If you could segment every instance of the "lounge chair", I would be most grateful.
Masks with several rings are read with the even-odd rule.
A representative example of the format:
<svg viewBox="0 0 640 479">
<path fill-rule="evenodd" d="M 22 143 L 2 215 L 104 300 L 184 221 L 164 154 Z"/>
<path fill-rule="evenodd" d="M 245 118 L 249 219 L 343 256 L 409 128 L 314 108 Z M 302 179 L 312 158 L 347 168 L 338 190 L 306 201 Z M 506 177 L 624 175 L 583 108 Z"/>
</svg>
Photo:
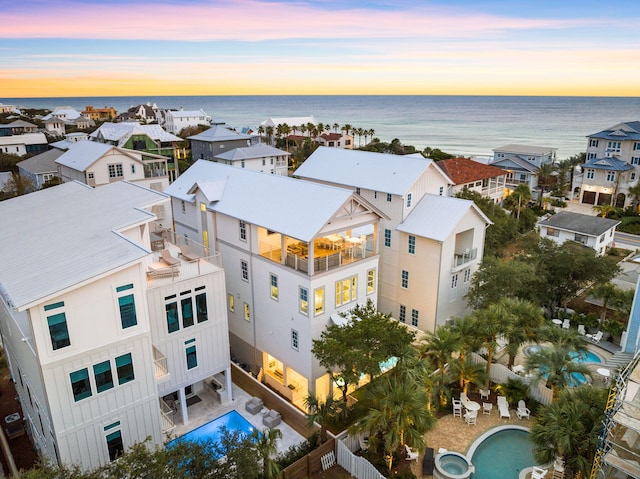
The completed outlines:
<svg viewBox="0 0 640 479">
<path fill-rule="evenodd" d="M 245 404 L 245 409 L 250 413 L 254 415 L 261 411 L 262 410 L 264 405 L 262 400 L 260 398 L 256 397 L 252 397 L 252 398 L 248 400 Z"/>
<path fill-rule="evenodd" d="M 531 479 L 542 479 L 545 477 L 548 472 L 548 470 L 543 469 L 536 466 L 532 467 Z"/>
<path fill-rule="evenodd" d="M 603 336 L 603 332 L 599 330 L 594 335 L 586 333 L 586 338 L 595 344 L 598 344 L 601 340 Z"/>
<path fill-rule="evenodd" d="M 179 246 L 180 250 L 180 255 L 184 257 L 187 261 L 196 261 L 201 257 L 190 250 L 189 246 L 185 245 L 181 245 Z"/>
<path fill-rule="evenodd" d="M 418 457 L 419 455 L 418 451 L 413 451 L 409 446 L 405 444 L 406 454 L 407 452 L 406 460 L 413 460 L 418 461 Z"/>
<path fill-rule="evenodd" d="M 562 324 L 562 328 L 565 329 L 569 329 L 570 327 L 570 323 L 569 319 L 564 319 L 563 323 Z"/>
<path fill-rule="evenodd" d="M 180 261 L 176 258 L 172 256 L 170 251 L 166 248 L 160 251 L 160 259 L 164 262 L 170 266 L 175 266 L 179 265 Z"/>
<path fill-rule="evenodd" d="M 521 419 L 525 417 L 528 419 L 530 418 L 530 411 L 526 406 L 526 404 L 524 400 L 520 400 L 518 403 L 518 407 L 516 411 L 516 413 L 519 419 Z"/>
<path fill-rule="evenodd" d="M 171 267 L 163 267 L 159 268 L 151 266 L 148 266 L 147 277 L 150 279 L 154 278 L 167 277 L 173 277 L 179 275 L 179 269 Z"/>
<path fill-rule="evenodd" d="M 272 409 L 269 413 L 264 415 L 263 418 L 263 424 L 268 427 L 270 428 L 274 428 L 275 427 L 281 423 L 281 417 L 280 413 Z"/>
<path fill-rule="evenodd" d="M 578 326 L 578 333 L 583 336 L 585 336 L 586 335 L 585 326 L 581 324 L 579 325 Z"/>
<path fill-rule="evenodd" d="M 499 409 L 500 414 L 500 418 L 510 418 L 509 406 L 507 400 L 506 402 L 506 397 L 502 396 L 498 396 L 497 400 L 497 404 Z"/>
</svg>

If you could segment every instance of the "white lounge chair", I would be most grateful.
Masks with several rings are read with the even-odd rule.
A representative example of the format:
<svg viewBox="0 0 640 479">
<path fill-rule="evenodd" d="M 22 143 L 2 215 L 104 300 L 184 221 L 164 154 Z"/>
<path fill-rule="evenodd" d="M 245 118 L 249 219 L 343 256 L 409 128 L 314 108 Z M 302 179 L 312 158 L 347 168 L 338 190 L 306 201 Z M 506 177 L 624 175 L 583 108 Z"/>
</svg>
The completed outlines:
<svg viewBox="0 0 640 479">
<path fill-rule="evenodd" d="M 489 399 L 490 393 L 490 389 L 479 389 L 479 391 L 481 399 Z"/>
<path fill-rule="evenodd" d="M 176 258 L 172 256 L 170 251 L 166 248 L 160 251 L 160 259 L 164 262 L 170 266 L 175 266 L 180 264 L 180 261 Z"/>
<path fill-rule="evenodd" d="M 180 250 L 180 255 L 184 257 L 186 260 L 192 262 L 192 261 L 196 261 L 201 257 L 190 250 L 189 246 L 185 245 L 181 245 L 179 246 Z"/>
<path fill-rule="evenodd" d="M 570 327 L 570 323 L 569 319 L 564 319 L 562 326 L 563 329 L 569 329 Z"/>
<path fill-rule="evenodd" d="M 583 336 L 585 336 L 586 335 L 585 326 L 581 324 L 579 325 L 578 326 L 578 333 Z"/>
<path fill-rule="evenodd" d="M 452 399 L 453 415 L 455 417 L 462 417 L 462 403 L 460 400 Z"/>
<path fill-rule="evenodd" d="M 405 444 L 406 454 L 407 452 L 406 460 L 413 460 L 418 461 L 418 457 L 419 455 L 418 451 L 413 451 L 409 446 Z"/>
<path fill-rule="evenodd" d="M 510 418 L 509 406 L 507 400 L 506 402 L 506 397 L 502 396 L 498 396 L 497 401 L 498 408 L 500 413 L 500 418 Z"/>
<path fill-rule="evenodd" d="M 532 470 L 531 477 L 531 479 L 543 479 L 546 475 L 548 472 L 548 470 L 543 469 L 536 466 L 534 466 Z"/>
<path fill-rule="evenodd" d="M 603 332 L 599 330 L 594 335 L 586 333 L 586 338 L 595 344 L 598 344 L 601 340 L 603 336 Z"/>
<path fill-rule="evenodd" d="M 517 416 L 520 420 L 521 419 L 525 417 L 528 419 L 530 418 L 530 411 L 526 406 L 526 404 L 524 400 L 520 400 L 518 403 L 518 407 L 516 411 Z"/>
</svg>

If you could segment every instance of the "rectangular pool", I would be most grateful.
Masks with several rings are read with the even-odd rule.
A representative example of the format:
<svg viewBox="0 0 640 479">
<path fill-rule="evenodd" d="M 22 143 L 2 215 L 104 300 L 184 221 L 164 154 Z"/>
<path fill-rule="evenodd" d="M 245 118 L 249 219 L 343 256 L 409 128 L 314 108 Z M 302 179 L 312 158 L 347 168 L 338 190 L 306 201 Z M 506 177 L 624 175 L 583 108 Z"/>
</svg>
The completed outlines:
<svg viewBox="0 0 640 479">
<path fill-rule="evenodd" d="M 230 431 L 238 431 L 248 436 L 252 433 L 255 428 L 234 409 L 228 413 L 213 420 L 199 427 L 168 443 L 166 447 L 171 447 L 175 442 L 181 440 L 195 442 L 205 442 L 209 440 L 213 442 L 219 441 L 221 434 L 220 430 L 223 426 Z"/>
</svg>

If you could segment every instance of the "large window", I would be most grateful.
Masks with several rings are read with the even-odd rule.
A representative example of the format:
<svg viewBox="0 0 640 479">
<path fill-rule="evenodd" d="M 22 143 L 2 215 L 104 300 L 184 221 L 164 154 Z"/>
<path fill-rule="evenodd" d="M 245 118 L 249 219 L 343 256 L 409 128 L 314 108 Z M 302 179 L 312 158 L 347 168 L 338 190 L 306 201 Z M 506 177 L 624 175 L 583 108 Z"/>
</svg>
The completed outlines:
<svg viewBox="0 0 640 479">
<path fill-rule="evenodd" d="M 60 312 L 47 317 L 47 321 L 53 348 L 55 350 L 66 347 L 70 345 L 70 339 L 66 320 L 66 316 L 64 312 Z M 64 306 L 64 301 L 43 306 L 45 311 L 45 312 L 65 307 Z"/>
<path fill-rule="evenodd" d="M 243 220 L 239 220 L 239 234 L 240 238 L 242 241 L 246 241 L 247 237 L 246 225 L 244 221 Z"/>
<path fill-rule="evenodd" d="M 299 336 L 298 331 L 292 329 L 291 332 L 291 348 L 297 351 L 299 350 Z"/>
<path fill-rule="evenodd" d="M 192 345 L 187 347 L 185 351 L 186 355 L 187 369 L 189 370 L 194 368 L 198 366 L 196 348 L 195 344 Z M 188 343 L 194 340 L 192 340 L 185 342 Z"/>
<path fill-rule="evenodd" d="M 389 229 L 385 229 L 384 232 L 384 246 L 386 247 L 390 247 L 391 245 L 391 230 Z"/>
<path fill-rule="evenodd" d="M 409 288 L 408 287 L 409 279 L 409 272 L 405 270 L 402 270 L 401 273 L 401 287 L 405 289 Z"/>
<path fill-rule="evenodd" d="M 559 230 L 554 228 L 548 227 L 547 226 L 547 230 L 546 235 L 549 236 L 555 237 L 559 237 Z"/>
<path fill-rule="evenodd" d="M 249 280 L 248 264 L 247 261 L 243 260 L 241 260 L 241 274 L 242 280 L 247 281 Z"/>
<path fill-rule="evenodd" d="M 371 294 L 375 292 L 376 280 L 376 269 L 372 269 L 367 271 L 367 294 Z"/>
<path fill-rule="evenodd" d="M 208 320 L 208 313 L 206 292 L 202 292 L 197 294 L 195 298 L 197 315 L 197 320 L 199 324 Z M 197 292 L 200 288 L 196 288 Z"/>
<path fill-rule="evenodd" d="M 118 379 L 118 384 L 121 385 L 134 380 L 135 378 L 131 352 L 115 358 L 116 367 L 116 371 Z"/>
<path fill-rule="evenodd" d="M 165 305 L 166 317 L 168 330 L 168 334 L 179 330 L 179 325 L 178 310 L 177 302 L 174 301 Z"/>
<path fill-rule="evenodd" d="M 621 150 L 621 142 L 619 141 L 609 141 L 607 144 L 607 150 L 609 151 L 616 152 L 620 152 Z"/>
<path fill-rule="evenodd" d="M 109 360 L 102 362 L 97 364 L 93 366 L 94 375 L 96 387 L 98 393 L 103 392 L 110 389 L 114 387 L 113 377 L 112 375 L 111 364 Z"/>
<path fill-rule="evenodd" d="M 181 310 L 183 329 L 194 325 L 194 317 L 193 312 L 192 297 L 187 297 L 185 298 L 181 298 Z"/>
<path fill-rule="evenodd" d="M 615 180 L 615 171 L 607 171 L 606 181 L 610 182 L 614 182 Z"/>
<path fill-rule="evenodd" d="M 587 169 L 586 178 L 589 179 L 594 179 L 595 174 L 595 170 L 593 169 Z"/>
<path fill-rule="evenodd" d="M 299 290 L 299 311 L 303 314 L 308 315 L 308 291 L 306 288 L 300 287 Z"/>
<path fill-rule="evenodd" d="M 407 322 L 406 321 L 406 306 L 404 305 L 400 305 L 399 310 L 399 321 L 403 323 Z"/>
<path fill-rule="evenodd" d="M 270 275 L 270 295 L 272 299 L 278 300 L 279 294 L 278 283 L 278 279 L 277 275 L 271 274 Z"/>
<path fill-rule="evenodd" d="M 357 300 L 357 275 L 335 282 L 336 298 L 336 306 L 348 303 Z"/>
<path fill-rule="evenodd" d="M 201 286 L 191 290 L 187 290 L 180 293 L 180 300 L 178 304 L 175 294 L 164 298 L 166 302 L 165 307 L 168 333 L 172 333 L 178 331 L 182 322 L 182 329 L 194 326 L 197 317 L 197 322 L 201 323 L 208 320 L 208 313 L 205 286 Z"/>
<path fill-rule="evenodd" d="M 314 290 L 314 309 L 315 315 L 323 314 L 325 310 L 325 292 L 323 287 Z"/>
<path fill-rule="evenodd" d="M 119 430 L 111 433 L 106 436 L 106 440 L 109 456 L 110 461 L 114 461 L 123 454 L 124 450 L 121 431 Z"/>
<path fill-rule="evenodd" d="M 76 402 L 89 397 L 92 395 L 91 387 L 88 370 L 87 368 L 83 368 L 83 369 L 70 373 L 70 378 L 72 390 L 74 397 L 74 401 Z"/>
<path fill-rule="evenodd" d="M 408 238 L 408 253 L 411 254 L 415 254 L 416 238 L 414 235 L 409 235 Z"/>
<path fill-rule="evenodd" d="M 590 147 L 598 147 L 599 141 L 598 139 L 590 139 L 589 144 Z"/>
<path fill-rule="evenodd" d="M 136 312 L 134 295 L 130 292 L 129 294 L 125 294 L 118 297 L 118 301 L 121 321 L 122 328 L 125 329 L 137 325 L 137 319 Z M 116 287 L 116 293 L 122 293 L 133 289 L 133 284 L 129 284 L 127 285 Z"/>
<path fill-rule="evenodd" d="M 123 165 L 120 163 L 116 164 L 109 164 L 108 166 L 109 178 L 120 178 L 124 176 L 123 173 Z"/>
<path fill-rule="evenodd" d="M 418 327 L 419 313 L 419 311 L 415 309 L 412 309 L 411 316 L 411 325 L 414 327 Z"/>
</svg>

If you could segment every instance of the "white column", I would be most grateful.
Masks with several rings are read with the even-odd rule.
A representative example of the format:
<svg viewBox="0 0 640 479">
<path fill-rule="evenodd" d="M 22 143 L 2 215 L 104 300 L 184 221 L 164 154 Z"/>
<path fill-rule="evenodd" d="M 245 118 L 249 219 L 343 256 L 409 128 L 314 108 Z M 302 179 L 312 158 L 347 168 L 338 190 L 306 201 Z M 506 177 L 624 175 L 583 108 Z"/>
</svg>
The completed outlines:
<svg viewBox="0 0 640 479">
<path fill-rule="evenodd" d="M 226 401 L 230 402 L 233 400 L 232 387 L 231 367 L 228 367 L 225 371 L 225 377 L 226 397 Z"/>
<path fill-rule="evenodd" d="M 181 412 L 183 420 L 183 424 L 186 425 L 189 423 L 187 408 L 185 392 L 184 388 L 180 388 L 179 391 L 179 398 L 181 410 Z"/>
</svg>

